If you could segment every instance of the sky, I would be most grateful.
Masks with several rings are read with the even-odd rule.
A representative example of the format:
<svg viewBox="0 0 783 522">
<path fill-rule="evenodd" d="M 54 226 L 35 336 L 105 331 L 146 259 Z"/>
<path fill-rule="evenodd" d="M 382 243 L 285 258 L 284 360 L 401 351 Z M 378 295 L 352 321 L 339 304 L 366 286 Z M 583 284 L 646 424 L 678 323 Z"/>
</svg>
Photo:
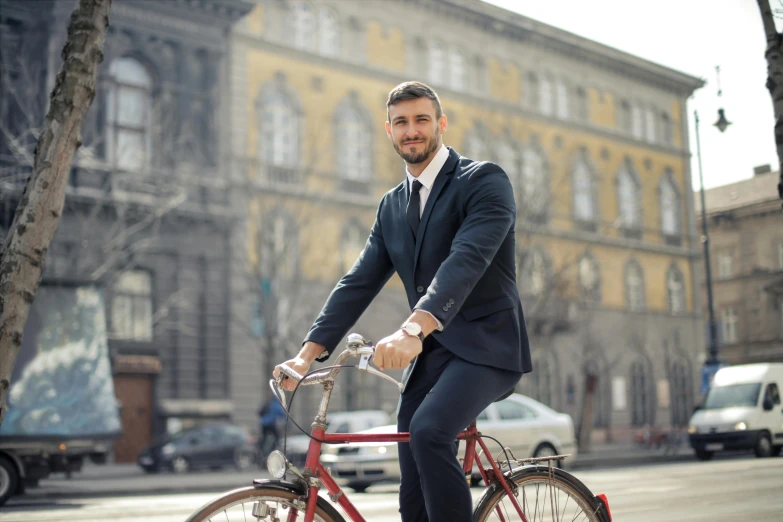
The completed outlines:
<svg viewBox="0 0 783 522">
<path fill-rule="evenodd" d="M 694 110 L 699 114 L 703 174 L 705 188 L 723 185 L 752 177 L 754 166 L 770 164 L 775 172 L 778 164 L 774 141 L 774 119 L 771 99 L 766 87 L 765 38 L 757 0 L 656 0 L 648 3 L 625 0 L 484 0 L 490 3 L 553 26 L 704 80 L 706 85 L 694 93 L 688 101 L 693 188 L 698 190 L 699 182 L 694 125 Z M 714 125 L 719 107 L 724 107 L 727 119 L 733 123 L 722 135 Z M 718 98 L 715 68 L 719 64 L 722 96 Z M 770 0 L 772 8 L 783 10 L 783 0 Z M 777 20 L 778 30 L 783 27 L 783 20 Z"/>
</svg>

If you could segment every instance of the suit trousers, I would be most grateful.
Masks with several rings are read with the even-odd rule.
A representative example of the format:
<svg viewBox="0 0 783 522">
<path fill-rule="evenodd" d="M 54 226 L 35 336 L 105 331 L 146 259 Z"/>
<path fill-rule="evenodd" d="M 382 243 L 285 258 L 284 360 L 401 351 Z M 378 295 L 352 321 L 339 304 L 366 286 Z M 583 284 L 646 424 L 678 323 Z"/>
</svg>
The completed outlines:
<svg viewBox="0 0 783 522">
<path fill-rule="evenodd" d="M 523 373 L 468 362 L 453 354 L 431 337 L 425 339 L 423 352 L 419 355 L 400 400 L 398 408 L 398 432 L 410 432 L 411 443 L 397 443 L 401 473 L 400 496 L 400 511 L 403 522 L 470 522 L 472 518 L 472 499 L 468 482 L 457 458 L 458 448 L 457 435 L 464 429 L 491 403 L 513 387 L 520 379 Z"/>
</svg>

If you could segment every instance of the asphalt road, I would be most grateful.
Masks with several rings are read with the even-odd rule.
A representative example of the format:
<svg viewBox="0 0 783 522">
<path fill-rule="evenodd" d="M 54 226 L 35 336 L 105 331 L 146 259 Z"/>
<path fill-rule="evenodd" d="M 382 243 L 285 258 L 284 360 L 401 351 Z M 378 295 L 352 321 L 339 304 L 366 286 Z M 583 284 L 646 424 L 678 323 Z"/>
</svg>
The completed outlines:
<svg viewBox="0 0 783 522">
<path fill-rule="evenodd" d="M 738 520 L 756 522 L 783 522 L 783 458 L 764 459 L 742 458 L 703 463 L 691 462 L 596 471 L 576 471 L 576 475 L 596 493 L 604 492 L 608 496 L 614 520 L 621 522 L 646 522 L 654 520 L 703 522 L 719 520 Z M 117 497 L 49 499 L 37 496 L 20 497 L 9 502 L 0 513 L 0 522 L 78 521 L 83 522 L 111 521 L 180 522 L 217 493 L 178 494 L 144 495 Z M 399 521 L 395 486 L 374 486 L 365 494 L 348 494 L 371 522 Z M 481 493 L 481 489 L 473 488 L 474 497 Z"/>
</svg>

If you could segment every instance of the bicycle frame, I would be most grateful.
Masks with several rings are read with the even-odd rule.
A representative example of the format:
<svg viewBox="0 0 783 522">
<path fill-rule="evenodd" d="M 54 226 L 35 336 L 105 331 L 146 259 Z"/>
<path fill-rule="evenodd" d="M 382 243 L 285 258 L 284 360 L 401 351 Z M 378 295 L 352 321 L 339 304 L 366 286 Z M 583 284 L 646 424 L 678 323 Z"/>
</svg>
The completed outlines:
<svg viewBox="0 0 783 522">
<path fill-rule="evenodd" d="M 304 384 L 323 384 L 324 390 L 320 406 L 314 422 L 303 475 L 308 481 L 308 491 L 304 522 L 313 522 L 315 514 L 319 491 L 322 483 L 326 488 L 332 501 L 340 505 L 353 522 L 366 522 L 366 521 L 319 460 L 323 443 L 333 444 L 369 442 L 410 442 L 409 432 L 380 434 L 326 433 L 326 415 L 335 377 L 340 369 L 340 365 L 349 357 L 361 356 L 360 369 L 394 382 L 401 388 L 397 381 L 369 366 L 369 360 L 372 354 L 372 344 L 357 334 L 350 334 L 348 341 L 348 349 L 341 353 L 337 360 L 336 367 L 329 371 L 316 373 L 302 381 L 302 377 L 290 370 L 283 369 L 283 373 Z M 475 463 L 484 482 L 488 486 L 493 482 L 498 482 L 503 487 L 522 521 L 528 522 L 522 509 L 504 476 L 481 437 L 474 420 L 456 439 L 466 441 L 466 450 L 463 462 L 463 471 L 469 479 Z M 295 509 L 289 513 L 288 522 L 295 522 L 298 514 Z M 504 515 L 498 507 L 498 514 L 501 522 L 505 521 Z M 481 447 L 481 454 L 476 452 L 476 443 Z M 481 459 L 482 455 L 489 465 L 485 467 Z M 279 381 L 276 385 L 280 388 Z"/>
<path fill-rule="evenodd" d="M 311 482 L 304 522 L 313 522 L 320 484 L 323 484 L 333 500 L 341 506 L 353 522 L 367 522 L 332 477 L 320 461 L 322 443 L 332 444 L 368 442 L 410 442 L 410 434 L 406 432 L 381 434 L 325 433 L 323 428 L 317 427 L 313 429 L 305 466 L 305 474 L 317 480 Z M 485 484 L 489 485 L 495 477 L 502 477 L 502 473 L 494 460 L 489 457 L 490 453 L 473 421 L 469 427 L 457 436 L 457 440 L 466 440 L 466 451 L 462 469 L 469 478 L 475 462 Z M 521 507 L 506 481 L 499 479 L 523 522 L 528 522 Z M 485 467 L 480 457 L 483 454 L 490 467 Z M 481 454 L 476 453 L 476 443 L 481 447 Z M 501 521 L 505 520 L 503 514 L 499 513 Z"/>
</svg>

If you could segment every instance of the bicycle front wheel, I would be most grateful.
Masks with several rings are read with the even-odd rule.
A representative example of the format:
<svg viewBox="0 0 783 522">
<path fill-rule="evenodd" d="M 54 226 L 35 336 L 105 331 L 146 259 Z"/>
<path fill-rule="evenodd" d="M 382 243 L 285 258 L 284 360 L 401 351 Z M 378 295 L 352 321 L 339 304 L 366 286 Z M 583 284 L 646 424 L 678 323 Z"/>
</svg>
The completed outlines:
<svg viewBox="0 0 783 522">
<path fill-rule="evenodd" d="M 580 521 L 593 522 L 609 522 L 610 520 L 602 501 L 594 496 L 586 486 L 573 476 L 555 467 L 550 474 L 549 468 L 530 466 L 514 470 L 510 477 L 513 484 L 512 491 L 528 522 Z M 475 506 L 473 522 L 498 521 L 522 521 L 513 503 L 499 482 L 489 486 Z"/>
<path fill-rule="evenodd" d="M 306 496 L 292 484 L 282 482 L 270 481 L 265 484 L 253 487 L 248 487 L 230 491 L 204 505 L 195 513 L 188 518 L 186 522 L 207 522 L 212 521 L 229 522 L 255 520 L 304 520 Z M 319 522 L 345 522 L 344 518 L 324 498 L 318 498 L 314 521 Z"/>
</svg>

